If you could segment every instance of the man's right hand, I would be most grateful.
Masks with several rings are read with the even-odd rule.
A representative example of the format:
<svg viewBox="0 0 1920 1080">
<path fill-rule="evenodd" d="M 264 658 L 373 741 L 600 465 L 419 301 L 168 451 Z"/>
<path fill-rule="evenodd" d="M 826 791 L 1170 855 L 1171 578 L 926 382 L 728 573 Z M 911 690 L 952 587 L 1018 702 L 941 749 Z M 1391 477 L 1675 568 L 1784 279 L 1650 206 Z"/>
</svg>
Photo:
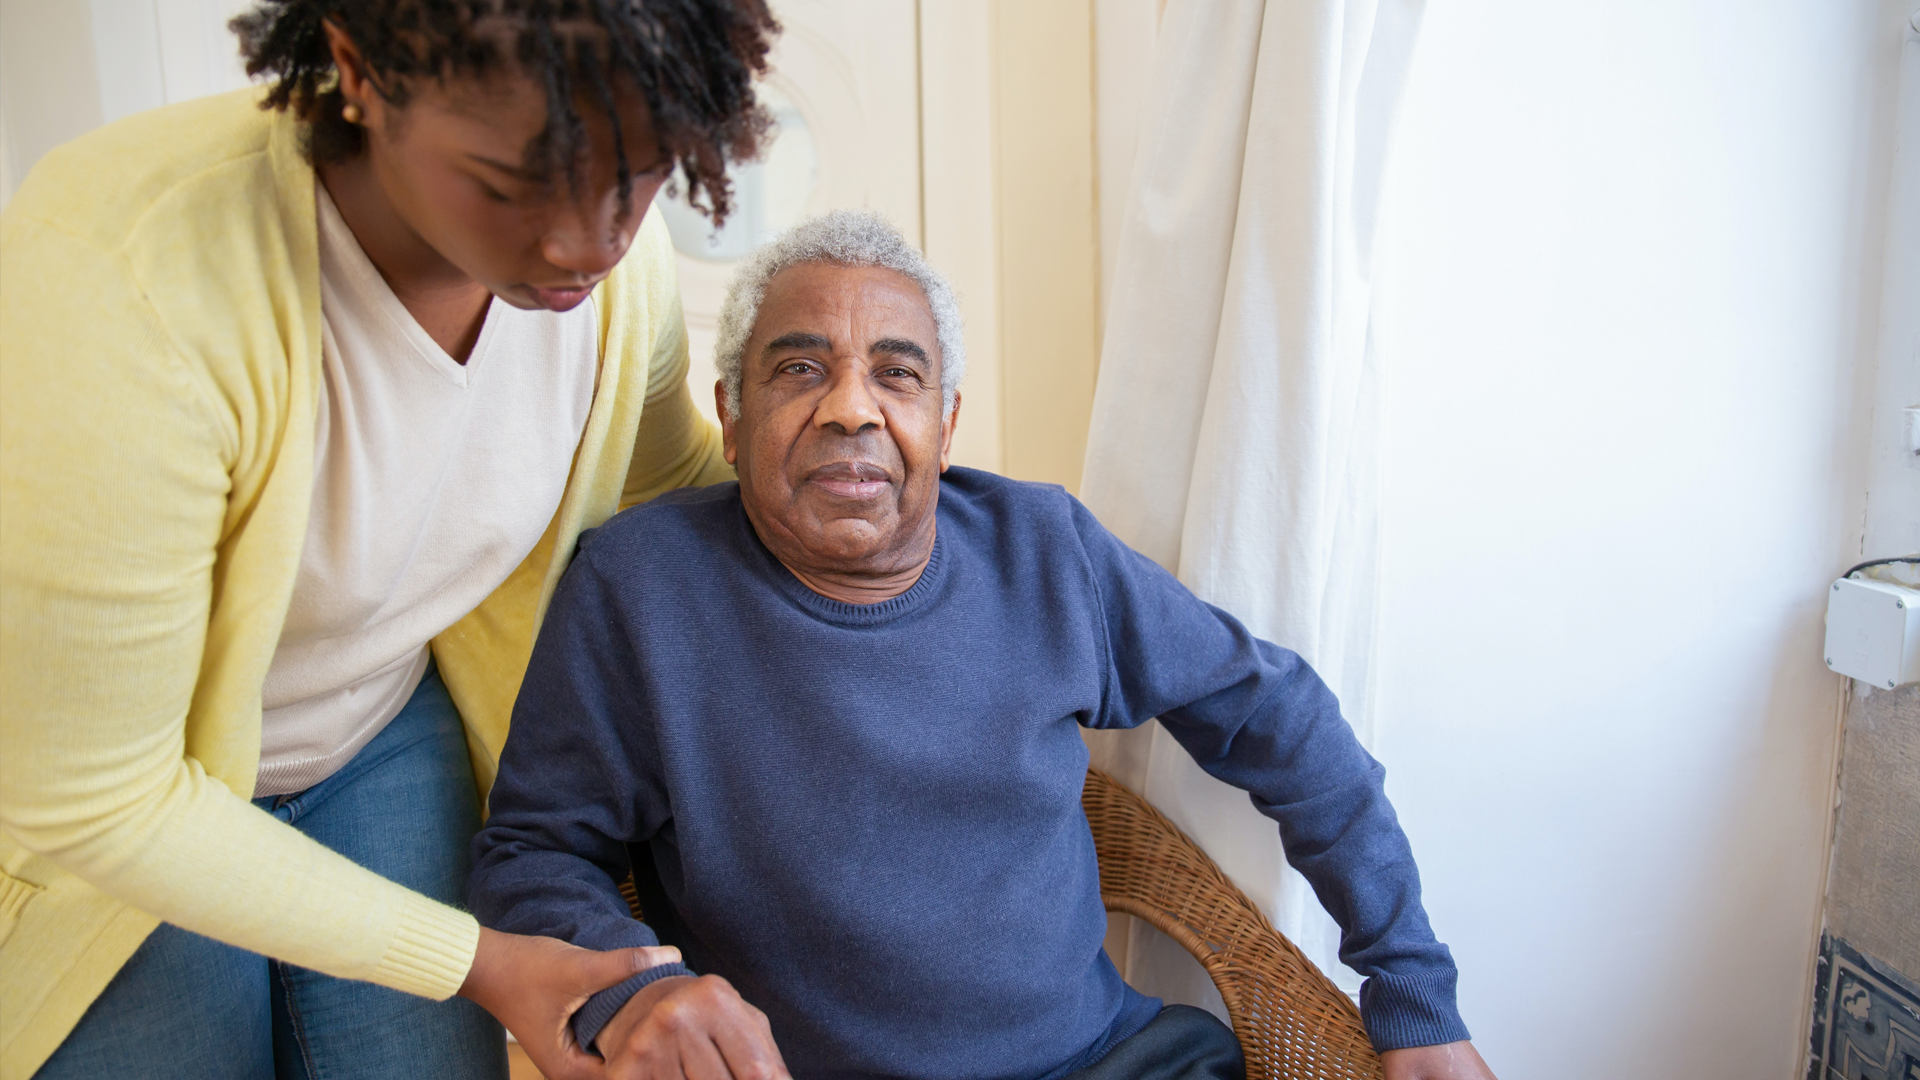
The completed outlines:
<svg viewBox="0 0 1920 1080">
<path fill-rule="evenodd" d="M 739 996 L 729 982 L 717 976 L 667 976 L 645 986 L 619 1010 L 594 1039 L 606 1061 L 607 1080 L 792 1080 L 774 1041 L 766 1016 Z"/>
</svg>

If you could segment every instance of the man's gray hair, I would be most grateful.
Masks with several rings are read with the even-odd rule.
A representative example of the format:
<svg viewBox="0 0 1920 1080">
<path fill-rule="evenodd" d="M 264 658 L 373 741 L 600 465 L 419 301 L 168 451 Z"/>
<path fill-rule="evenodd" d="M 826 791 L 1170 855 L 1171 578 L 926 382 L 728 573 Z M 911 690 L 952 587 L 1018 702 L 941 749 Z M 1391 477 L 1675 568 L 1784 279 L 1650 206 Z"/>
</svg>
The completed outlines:
<svg viewBox="0 0 1920 1080">
<path fill-rule="evenodd" d="M 729 417 L 739 417 L 744 353 L 768 285 L 780 271 L 797 264 L 817 262 L 851 267 L 874 266 L 894 270 L 914 280 L 923 291 L 935 323 L 939 348 L 943 414 L 951 412 L 966 367 L 960 310 L 948 284 L 883 216 L 871 211 L 842 209 L 804 221 L 749 255 L 734 275 L 720 311 L 715 363 L 724 385 Z"/>
</svg>

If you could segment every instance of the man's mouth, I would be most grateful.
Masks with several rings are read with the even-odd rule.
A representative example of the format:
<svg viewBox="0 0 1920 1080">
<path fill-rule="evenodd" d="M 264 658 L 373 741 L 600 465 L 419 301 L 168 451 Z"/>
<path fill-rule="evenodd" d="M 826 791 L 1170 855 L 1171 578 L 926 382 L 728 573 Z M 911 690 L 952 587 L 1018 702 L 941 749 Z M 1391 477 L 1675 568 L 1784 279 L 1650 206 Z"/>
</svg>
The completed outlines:
<svg viewBox="0 0 1920 1080">
<path fill-rule="evenodd" d="M 879 496 L 891 487 L 891 478 L 886 470 L 874 464 L 862 462 L 837 462 L 817 469 L 809 475 L 808 480 L 836 496 L 851 499 L 871 499 Z"/>
</svg>

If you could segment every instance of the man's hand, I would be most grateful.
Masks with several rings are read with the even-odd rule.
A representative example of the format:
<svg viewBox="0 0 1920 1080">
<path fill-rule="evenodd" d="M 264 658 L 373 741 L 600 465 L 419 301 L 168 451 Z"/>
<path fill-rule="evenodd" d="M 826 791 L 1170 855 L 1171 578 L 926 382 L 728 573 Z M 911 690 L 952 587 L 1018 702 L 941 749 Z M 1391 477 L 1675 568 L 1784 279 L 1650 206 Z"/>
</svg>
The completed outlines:
<svg viewBox="0 0 1920 1080">
<path fill-rule="evenodd" d="M 744 1001 L 725 979 L 711 975 L 666 977 L 645 986 L 618 1011 L 594 1040 L 606 1060 L 606 1080 L 791 1080 L 763 1012 Z"/>
<path fill-rule="evenodd" d="M 484 1007 L 513 1034 L 541 1073 L 550 1080 L 602 1080 L 608 1074 L 601 1060 L 582 1050 L 572 1036 L 570 1018 L 594 993 L 617 984 L 639 972 L 681 959 L 679 951 L 671 947 L 637 948 L 601 952 L 580 948 L 552 938 L 503 933 L 482 927 L 472 967 L 459 993 Z"/>
<path fill-rule="evenodd" d="M 1386 1080 L 1497 1080 L 1469 1041 L 1446 1044 L 1389 1051 L 1381 1055 Z"/>
</svg>

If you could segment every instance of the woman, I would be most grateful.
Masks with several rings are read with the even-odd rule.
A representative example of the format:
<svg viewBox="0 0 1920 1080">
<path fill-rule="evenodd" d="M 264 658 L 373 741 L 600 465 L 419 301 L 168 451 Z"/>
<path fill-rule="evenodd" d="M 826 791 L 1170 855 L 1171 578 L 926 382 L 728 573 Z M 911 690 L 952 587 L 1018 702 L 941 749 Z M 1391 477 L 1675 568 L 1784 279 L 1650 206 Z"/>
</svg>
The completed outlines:
<svg viewBox="0 0 1920 1080">
<path fill-rule="evenodd" d="M 272 88 L 173 106 L 107 127 L 51 154 L 24 183 L 0 223 L 0 674 L 0 1077 L 504 1076 L 498 1016 L 552 1078 L 590 1074 L 594 1063 L 567 1041 L 565 1017 L 587 994 L 670 957 L 670 951 L 600 954 L 484 930 L 459 908 L 470 841 L 544 604 L 581 531 L 660 490 L 726 478 L 716 435 L 693 411 L 668 237 L 647 205 L 675 168 L 718 219 L 727 211 L 726 161 L 752 153 L 767 123 L 751 91 L 776 28 L 762 0 L 269 0 L 236 22 L 252 73 L 274 76 Z"/>
</svg>

